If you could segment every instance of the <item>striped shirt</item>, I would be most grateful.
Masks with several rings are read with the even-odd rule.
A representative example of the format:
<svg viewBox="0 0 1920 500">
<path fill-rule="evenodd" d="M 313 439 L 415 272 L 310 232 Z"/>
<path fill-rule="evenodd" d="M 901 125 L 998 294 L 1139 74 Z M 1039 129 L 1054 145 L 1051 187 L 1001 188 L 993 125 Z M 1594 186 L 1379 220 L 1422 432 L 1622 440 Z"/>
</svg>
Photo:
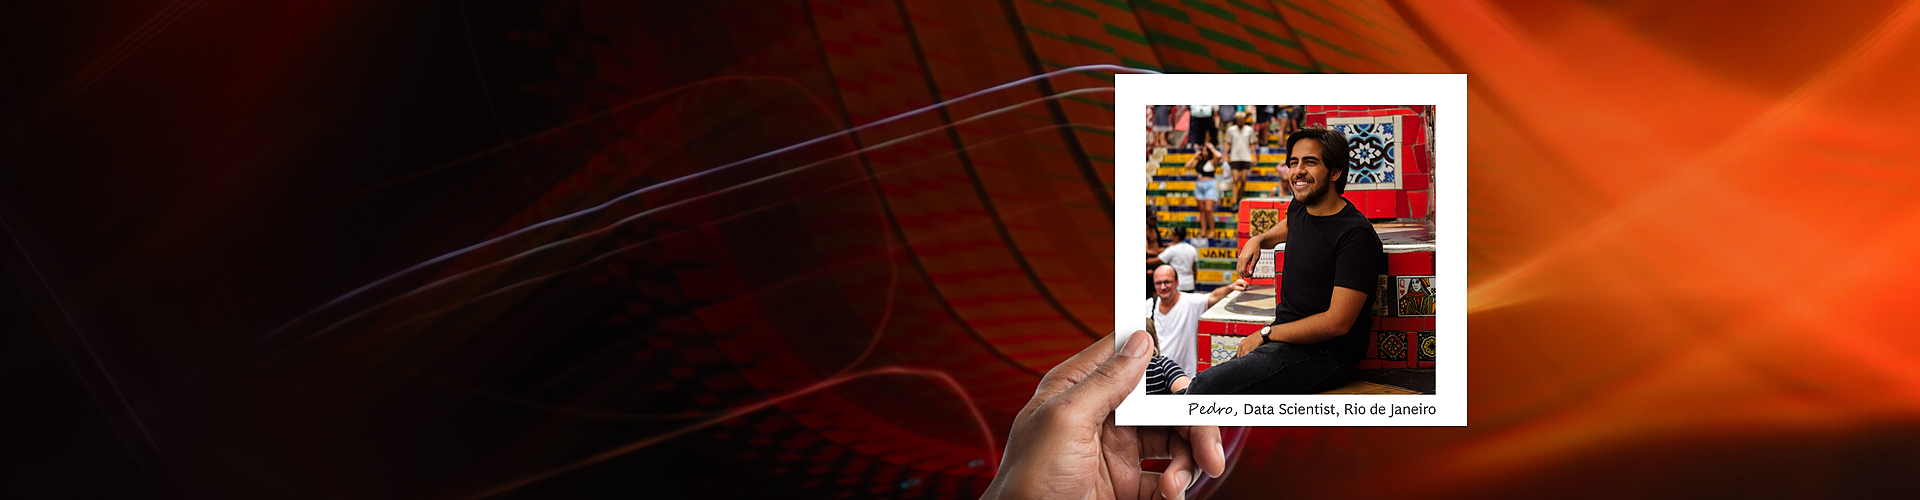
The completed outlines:
<svg viewBox="0 0 1920 500">
<path fill-rule="evenodd" d="M 1145 375 L 1146 381 L 1146 394 L 1172 394 L 1171 383 L 1181 377 L 1186 376 L 1179 364 L 1164 356 L 1155 356 L 1151 360 Z"/>
</svg>

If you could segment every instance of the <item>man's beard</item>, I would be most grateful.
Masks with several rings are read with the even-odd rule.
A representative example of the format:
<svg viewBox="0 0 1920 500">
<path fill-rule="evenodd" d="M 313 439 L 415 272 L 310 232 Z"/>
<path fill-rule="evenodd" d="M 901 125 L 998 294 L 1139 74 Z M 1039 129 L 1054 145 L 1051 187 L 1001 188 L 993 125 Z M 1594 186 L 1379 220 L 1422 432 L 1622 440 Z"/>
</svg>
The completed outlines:
<svg viewBox="0 0 1920 500">
<path fill-rule="evenodd" d="M 1293 193 L 1295 197 L 1295 202 L 1310 206 L 1317 205 L 1333 194 L 1335 190 L 1330 179 L 1319 179 L 1304 193 L 1296 191 Z"/>
</svg>

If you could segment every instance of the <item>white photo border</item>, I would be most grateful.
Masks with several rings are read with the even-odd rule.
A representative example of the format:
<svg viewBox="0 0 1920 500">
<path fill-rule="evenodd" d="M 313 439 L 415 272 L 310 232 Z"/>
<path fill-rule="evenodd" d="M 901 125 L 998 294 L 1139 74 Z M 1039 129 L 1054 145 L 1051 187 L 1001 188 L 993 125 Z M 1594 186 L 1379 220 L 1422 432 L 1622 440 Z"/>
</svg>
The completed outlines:
<svg viewBox="0 0 1920 500">
<path fill-rule="evenodd" d="M 1144 380 L 1116 410 L 1116 424 L 1132 426 L 1467 426 L 1466 220 L 1467 80 L 1464 74 L 1365 75 L 1281 74 L 1120 74 L 1116 77 L 1115 274 L 1116 347 L 1124 344 L 1131 332 L 1144 329 L 1146 289 L 1138 263 L 1124 257 L 1139 254 L 1145 236 L 1146 106 L 1198 102 L 1309 105 L 1435 105 L 1433 129 L 1435 188 L 1436 276 L 1451 291 L 1437 303 L 1436 335 L 1442 342 L 1435 361 L 1435 395 L 1144 395 Z M 1349 405 L 1370 410 L 1377 406 L 1389 413 L 1343 414 Z M 1245 414 L 1247 405 L 1273 408 L 1274 414 Z M 1394 406 L 1432 411 L 1428 413 L 1389 414 Z M 1232 415 L 1195 411 L 1209 407 L 1232 409 Z M 1333 409 L 1332 415 L 1315 414 L 1308 408 Z"/>
</svg>

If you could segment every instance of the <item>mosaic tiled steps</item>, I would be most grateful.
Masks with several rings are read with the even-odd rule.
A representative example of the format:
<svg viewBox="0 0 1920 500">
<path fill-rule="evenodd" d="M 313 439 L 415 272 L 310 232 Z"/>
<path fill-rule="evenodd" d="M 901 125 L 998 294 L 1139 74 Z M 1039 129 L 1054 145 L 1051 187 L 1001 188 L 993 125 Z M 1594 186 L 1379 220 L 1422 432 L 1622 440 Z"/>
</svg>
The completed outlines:
<svg viewBox="0 0 1920 500">
<path fill-rule="evenodd" d="M 1237 262 L 1233 256 L 1237 251 L 1236 240 L 1231 235 L 1230 224 L 1222 224 L 1216 232 L 1216 236 L 1227 236 L 1219 238 L 1195 238 L 1188 241 L 1196 246 L 1200 256 L 1195 265 L 1195 283 L 1197 292 L 1208 292 L 1216 287 L 1228 284 L 1237 278 L 1236 266 Z M 1161 227 L 1162 240 L 1171 241 L 1170 229 Z"/>
<path fill-rule="evenodd" d="M 1197 180 L 1189 179 L 1185 180 L 1156 181 L 1148 185 L 1147 196 L 1152 197 L 1185 198 L 1191 200 Z M 1280 183 L 1276 181 L 1256 181 L 1249 179 L 1242 191 L 1253 193 L 1272 193 L 1279 187 Z M 1221 179 L 1216 178 L 1216 183 Z"/>
<path fill-rule="evenodd" d="M 1216 212 L 1215 231 L 1210 235 L 1199 235 L 1200 224 L 1197 218 L 1197 211 L 1163 211 L 1157 213 L 1156 228 L 1161 241 L 1171 244 L 1173 240 L 1172 228 L 1187 227 L 1192 235 L 1188 241 L 1196 246 L 1201 258 L 1196 263 L 1196 292 L 1207 292 L 1232 282 L 1237 276 L 1235 270 L 1236 262 L 1233 257 L 1241 240 L 1236 237 L 1234 214 L 1226 211 Z"/>
</svg>

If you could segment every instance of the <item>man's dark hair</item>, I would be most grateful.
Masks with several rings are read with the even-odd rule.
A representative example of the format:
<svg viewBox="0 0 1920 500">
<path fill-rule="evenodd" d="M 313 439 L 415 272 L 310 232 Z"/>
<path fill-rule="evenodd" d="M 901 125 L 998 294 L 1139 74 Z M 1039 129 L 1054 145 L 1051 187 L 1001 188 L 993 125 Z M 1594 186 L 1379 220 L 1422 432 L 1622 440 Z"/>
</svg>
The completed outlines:
<svg viewBox="0 0 1920 500">
<path fill-rule="evenodd" d="M 1184 241 L 1188 238 L 1188 229 L 1184 227 L 1175 227 L 1172 234 L 1176 243 Z"/>
<path fill-rule="evenodd" d="M 1303 139 L 1313 139 L 1322 145 L 1323 163 L 1327 168 L 1337 194 L 1344 194 L 1350 162 L 1347 139 L 1342 134 L 1333 130 L 1315 127 L 1297 130 L 1287 137 L 1286 144 L 1289 159 L 1293 158 L 1294 144 Z"/>
</svg>

